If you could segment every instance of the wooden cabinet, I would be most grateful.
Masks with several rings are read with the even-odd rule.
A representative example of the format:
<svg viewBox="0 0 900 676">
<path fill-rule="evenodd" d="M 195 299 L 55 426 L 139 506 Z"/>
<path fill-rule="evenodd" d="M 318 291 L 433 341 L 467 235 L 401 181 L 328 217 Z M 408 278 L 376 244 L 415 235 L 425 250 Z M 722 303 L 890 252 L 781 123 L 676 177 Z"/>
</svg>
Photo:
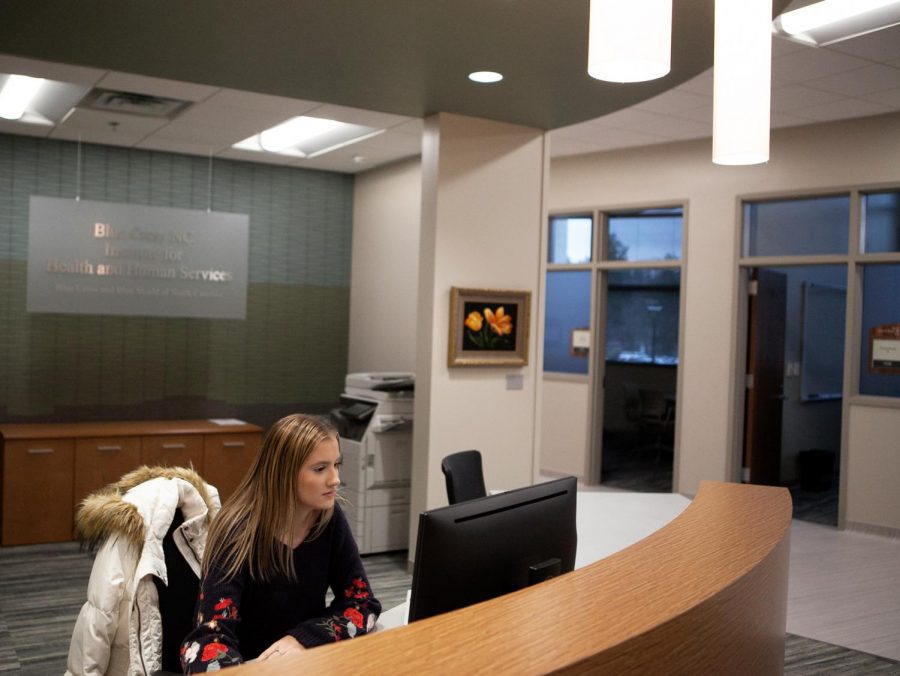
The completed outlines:
<svg viewBox="0 0 900 676">
<path fill-rule="evenodd" d="M 247 423 L 220 425 L 208 420 L 155 421 L 25 424 L 0 425 L 0 435 L 3 441 L 0 521 L 3 545 L 28 544 L 72 540 L 75 509 L 83 498 L 140 465 L 152 465 L 193 467 L 207 482 L 218 489 L 223 500 L 230 495 L 252 462 L 261 444 L 262 428 Z"/>
<path fill-rule="evenodd" d="M 91 493 L 117 480 L 123 475 L 140 464 L 140 439 L 136 437 L 111 437 L 107 438 L 79 438 L 75 440 L 74 483 L 74 502 L 76 506 Z"/>
<path fill-rule="evenodd" d="M 25 544 L 71 540 L 73 536 L 73 499 L 74 443 L 72 439 L 50 438 L 33 440 L 18 440 L 6 442 L 4 446 L 3 471 L 3 544 Z"/>
<path fill-rule="evenodd" d="M 261 445 L 261 436 L 257 434 L 222 434 L 204 436 L 204 478 L 210 484 L 216 487 L 223 502 L 230 497 L 252 463 Z"/>
<path fill-rule="evenodd" d="M 144 436 L 140 439 L 141 449 L 141 464 L 150 466 L 191 467 L 203 477 L 203 437 L 199 435 L 162 435 Z"/>
</svg>

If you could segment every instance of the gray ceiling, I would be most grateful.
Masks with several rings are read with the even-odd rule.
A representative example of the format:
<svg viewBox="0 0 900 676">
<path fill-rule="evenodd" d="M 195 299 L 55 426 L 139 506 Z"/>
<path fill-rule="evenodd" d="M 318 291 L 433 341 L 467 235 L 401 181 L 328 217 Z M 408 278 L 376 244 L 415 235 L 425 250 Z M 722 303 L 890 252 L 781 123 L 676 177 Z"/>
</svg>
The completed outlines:
<svg viewBox="0 0 900 676">
<path fill-rule="evenodd" d="M 685 140 L 710 139 L 712 128 L 712 0 L 674 0 L 673 73 L 649 84 L 614 85 L 593 80 L 585 72 L 588 0 L 256 0 L 174 0 L 152 4 L 147 0 L 0 0 L 0 73 L 20 73 L 71 84 L 82 92 L 97 88 L 185 100 L 191 105 L 171 120 L 80 106 L 44 125 L 0 120 L 0 132 L 134 148 L 353 173 L 419 155 L 424 115 L 442 110 L 548 128 L 552 158 Z M 820 49 L 780 39 L 773 39 L 771 125 L 773 129 L 900 112 L 900 25 Z M 238 149 L 232 145 L 290 117 L 307 114 L 385 129 L 382 134 L 312 159 Z M 498 85 L 476 85 L 465 79 L 468 71 L 489 68 L 503 71 L 507 78 Z M 789 2 L 774 0 L 776 14 Z"/>
<path fill-rule="evenodd" d="M 3 0 L 0 4 L 0 52 L 39 59 L 334 104 L 413 117 L 449 112 L 518 123 L 542 129 L 553 129 L 596 118 L 659 94 L 703 72 L 712 64 L 713 0 L 674 0 L 672 73 L 652 82 L 626 85 L 603 83 L 586 74 L 588 0 L 183 0 L 163 2 L 144 0 Z M 494 86 L 474 85 L 465 78 L 470 71 L 487 69 L 505 73 L 504 82 Z M 776 14 L 789 0 L 774 0 Z"/>
</svg>

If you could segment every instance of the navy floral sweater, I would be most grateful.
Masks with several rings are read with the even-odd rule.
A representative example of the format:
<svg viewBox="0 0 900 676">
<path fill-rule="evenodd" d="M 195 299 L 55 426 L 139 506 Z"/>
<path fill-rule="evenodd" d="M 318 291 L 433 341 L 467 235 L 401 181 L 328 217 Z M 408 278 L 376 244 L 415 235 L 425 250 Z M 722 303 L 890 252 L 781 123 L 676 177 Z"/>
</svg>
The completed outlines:
<svg viewBox="0 0 900 676">
<path fill-rule="evenodd" d="M 335 506 L 333 517 L 320 535 L 297 546 L 292 553 L 297 581 L 285 579 L 263 582 L 252 580 L 245 568 L 231 580 L 223 580 L 214 561 L 201 583 L 194 628 L 181 645 L 181 659 L 185 674 L 215 670 L 255 658 L 273 643 L 286 635 L 293 636 L 306 648 L 354 637 L 372 631 L 382 606 L 373 595 L 347 521 L 339 507 Z M 329 586 L 334 594 L 334 601 L 326 607 L 326 593 Z"/>
</svg>

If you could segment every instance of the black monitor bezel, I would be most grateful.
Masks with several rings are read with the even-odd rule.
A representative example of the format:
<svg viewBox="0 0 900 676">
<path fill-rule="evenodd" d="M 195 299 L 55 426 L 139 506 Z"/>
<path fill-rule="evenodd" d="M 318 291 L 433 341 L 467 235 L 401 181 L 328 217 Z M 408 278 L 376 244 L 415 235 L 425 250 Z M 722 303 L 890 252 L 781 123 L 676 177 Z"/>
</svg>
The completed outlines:
<svg viewBox="0 0 900 676">
<path fill-rule="evenodd" d="M 560 573 L 573 571 L 577 546 L 576 511 L 577 480 L 573 477 L 565 477 L 420 513 L 408 618 L 410 622 L 466 606 L 525 587 L 530 583 L 528 566 L 543 564 L 558 557 Z M 462 541 L 468 536 L 485 539 L 485 533 L 474 535 L 459 525 L 493 516 L 493 526 L 483 521 L 488 531 L 495 527 L 498 531 L 490 541 L 491 552 L 465 551 Z M 449 591 L 443 600 L 437 599 L 434 592 L 442 576 Z M 517 525 L 523 530 L 517 534 L 508 531 Z M 445 560 L 452 550 L 455 561 Z M 444 538 L 445 542 L 434 543 L 434 538 Z M 505 566 L 511 566 L 506 573 L 501 569 Z M 479 560 L 484 566 L 478 570 Z"/>
</svg>

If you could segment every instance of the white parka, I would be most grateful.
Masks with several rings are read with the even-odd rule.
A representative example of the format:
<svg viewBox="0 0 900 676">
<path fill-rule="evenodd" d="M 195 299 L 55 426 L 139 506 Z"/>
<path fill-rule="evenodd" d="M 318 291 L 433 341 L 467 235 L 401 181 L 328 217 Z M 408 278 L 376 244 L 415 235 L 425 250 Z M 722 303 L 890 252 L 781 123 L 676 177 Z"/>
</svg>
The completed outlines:
<svg viewBox="0 0 900 676">
<path fill-rule="evenodd" d="M 77 618 L 70 645 L 66 676 L 151 674 L 161 669 L 162 628 L 157 591 L 153 576 L 168 584 L 162 541 L 172 523 L 177 508 L 181 509 L 185 521 L 172 533 L 177 548 L 198 577 L 209 524 L 220 505 L 217 489 L 208 485 L 193 471 L 183 468 L 158 468 L 141 467 L 125 476 L 118 482 L 84 499 L 76 518 L 76 526 L 82 540 L 101 545 L 94 562 L 87 591 L 87 599 Z"/>
</svg>

